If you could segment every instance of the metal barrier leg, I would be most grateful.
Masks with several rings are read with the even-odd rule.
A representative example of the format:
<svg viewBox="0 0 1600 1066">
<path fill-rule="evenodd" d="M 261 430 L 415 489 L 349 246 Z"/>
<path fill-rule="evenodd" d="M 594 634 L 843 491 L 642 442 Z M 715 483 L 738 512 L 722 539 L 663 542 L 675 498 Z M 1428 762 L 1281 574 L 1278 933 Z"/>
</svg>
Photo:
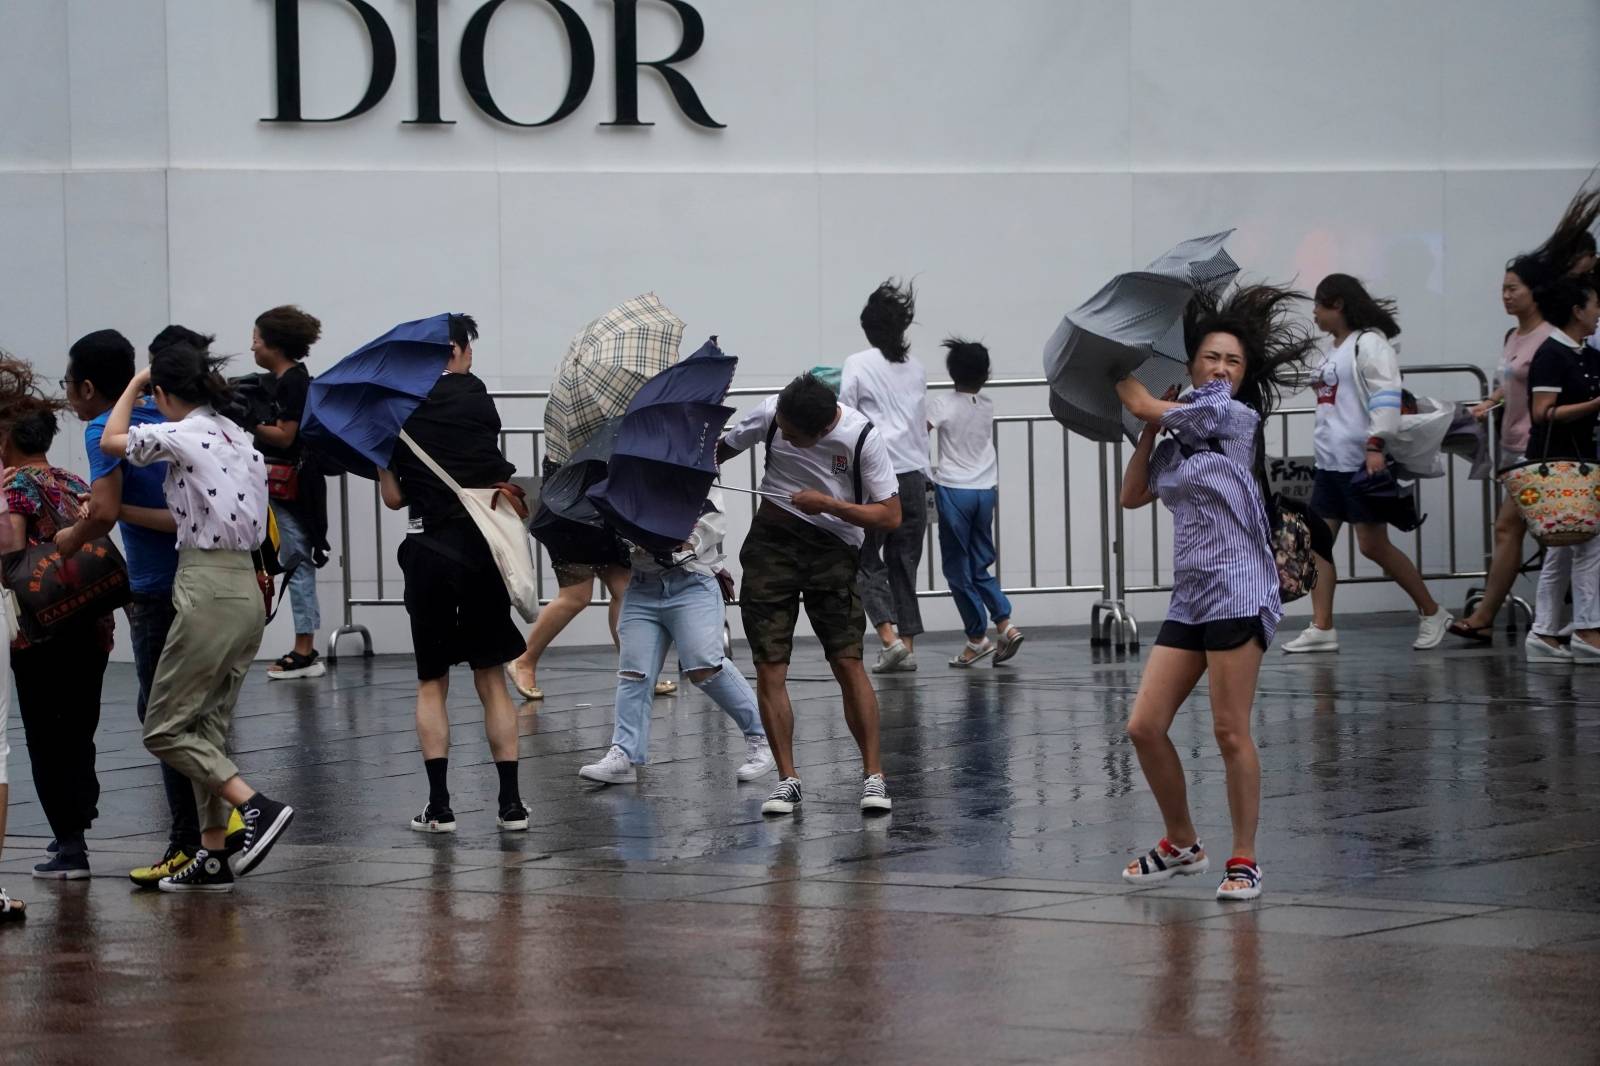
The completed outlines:
<svg viewBox="0 0 1600 1066">
<path fill-rule="evenodd" d="M 351 635 L 359 635 L 363 643 L 363 658 L 370 658 L 374 654 L 370 632 L 364 625 L 350 623 L 341 626 L 331 631 L 326 642 L 327 652 L 325 659 L 329 664 L 338 662 L 337 643 L 340 637 Z"/>
<path fill-rule="evenodd" d="M 1505 604 L 1511 608 L 1506 627 L 1506 631 L 1509 636 L 1515 636 L 1517 629 L 1517 617 L 1519 613 L 1525 618 L 1526 623 L 1525 628 L 1530 630 L 1534 620 L 1534 608 L 1524 599 L 1517 596 L 1509 596 Z"/>
<path fill-rule="evenodd" d="M 1100 647 L 1108 643 L 1102 632 L 1101 625 L 1102 612 L 1109 606 L 1108 601 L 1100 601 L 1091 606 L 1090 629 L 1090 642 L 1092 647 Z"/>
</svg>

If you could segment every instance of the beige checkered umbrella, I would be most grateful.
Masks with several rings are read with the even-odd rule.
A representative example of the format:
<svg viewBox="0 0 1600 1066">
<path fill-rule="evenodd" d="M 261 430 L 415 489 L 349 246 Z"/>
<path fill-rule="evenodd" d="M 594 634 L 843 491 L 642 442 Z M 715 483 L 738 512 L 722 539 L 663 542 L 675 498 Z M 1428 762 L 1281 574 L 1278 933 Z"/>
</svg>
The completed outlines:
<svg viewBox="0 0 1600 1066">
<path fill-rule="evenodd" d="M 543 420 L 547 458 L 563 464 L 609 418 L 620 416 L 643 384 L 677 360 L 685 324 L 664 305 L 654 293 L 643 294 L 607 312 L 575 336 L 557 371 Z"/>
</svg>

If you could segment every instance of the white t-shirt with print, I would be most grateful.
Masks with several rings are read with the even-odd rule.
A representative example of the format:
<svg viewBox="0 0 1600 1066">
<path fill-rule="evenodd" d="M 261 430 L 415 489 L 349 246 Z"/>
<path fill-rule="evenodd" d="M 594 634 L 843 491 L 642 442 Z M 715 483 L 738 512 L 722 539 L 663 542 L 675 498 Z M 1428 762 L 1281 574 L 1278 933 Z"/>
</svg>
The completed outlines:
<svg viewBox="0 0 1600 1066">
<path fill-rule="evenodd" d="M 921 364 L 910 355 L 901 363 L 889 362 L 876 347 L 850 355 L 844 362 L 841 374 L 840 402 L 866 416 L 883 437 L 896 474 L 915 472 L 927 473 L 929 469 L 929 446 L 926 373 Z"/>
<path fill-rule="evenodd" d="M 136 467 L 163 461 L 169 463 L 164 485 L 167 504 L 177 523 L 177 547 L 207 550 L 253 551 L 266 539 L 268 498 L 265 466 L 261 455 L 253 446 L 249 433 L 207 407 L 196 409 L 180 421 L 130 427 L 126 459 Z"/>
<path fill-rule="evenodd" d="M 939 485 L 954 489 L 986 489 L 997 487 L 997 457 L 992 438 L 994 413 L 993 401 L 980 393 L 938 392 L 928 398 L 928 420 L 938 433 L 939 457 L 933 480 Z"/>
<path fill-rule="evenodd" d="M 773 435 L 760 487 L 763 491 L 780 494 L 782 498 L 767 500 L 856 547 L 865 542 L 864 530 L 833 515 L 804 515 L 788 500 L 793 493 L 810 488 L 848 503 L 877 503 L 898 495 L 898 480 L 878 428 L 868 433 L 861 451 L 862 500 L 855 500 L 855 450 L 868 421 L 861 413 L 841 404 L 836 422 L 830 431 L 811 448 L 799 448 L 787 442 L 780 431 Z M 723 443 L 739 452 L 764 443 L 776 417 L 777 397 L 771 397 L 745 414 L 723 437 Z"/>
</svg>

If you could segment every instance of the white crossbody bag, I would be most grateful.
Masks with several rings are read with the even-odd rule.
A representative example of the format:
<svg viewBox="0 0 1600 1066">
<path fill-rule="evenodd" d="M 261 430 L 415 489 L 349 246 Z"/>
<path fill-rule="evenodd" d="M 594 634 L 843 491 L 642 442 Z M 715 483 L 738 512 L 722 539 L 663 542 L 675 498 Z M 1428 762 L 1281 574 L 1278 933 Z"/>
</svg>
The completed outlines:
<svg viewBox="0 0 1600 1066">
<path fill-rule="evenodd" d="M 463 488 L 402 430 L 399 438 L 439 479 L 455 493 L 466 511 L 483 534 L 506 587 L 512 605 L 526 622 L 532 623 L 540 612 L 533 541 L 525 523 L 511 506 L 496 507 L 493 502 L 499 490 Z"/>
</svg>

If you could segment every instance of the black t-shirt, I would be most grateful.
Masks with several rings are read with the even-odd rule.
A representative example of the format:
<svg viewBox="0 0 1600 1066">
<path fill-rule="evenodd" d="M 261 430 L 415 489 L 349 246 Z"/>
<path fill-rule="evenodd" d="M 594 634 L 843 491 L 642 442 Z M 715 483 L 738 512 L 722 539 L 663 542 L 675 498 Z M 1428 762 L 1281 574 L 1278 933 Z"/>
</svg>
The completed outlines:
<svg viewBox="0 0 1600 1066">
<path fill-rule="evenodd" d="M 516 467 L 500 453 L 498 437 L 501 424 L 495 404 L 482 381 L 469 373 L 443 375 L 403 426 L 407 434 L 464 488 L 488 488 L 513 476 Z M 430 525 L 468 518 L 453 491 L 442 483 L 401 441 L 394 449 L 391 465 L 408 502 L 410 517 L 422 520 L 426 530 Z"/>
<path fill-rule="evenodd" d="M 1530 410 L 1534 399 L 1541 394 L 1557 393 L 1556 406 L 1562 406 L 1582 403 L 1600 396 L 1600 352 L 1585 344 L 1573 349 L 1554 336 L 1546 339 L 1536 351 L 1529 370 Z M 1600 458 L 1600 451 L 1596 442 L 1596 432 L 1600 425 L 1600 411 L 1579 419 L 1552 423 L 1537 418 L 1533 418 L 1526 455 L 1531 460 L 1545 457 Z"/>
<path fill-rule="evenodd" d="M 269 388 L 272 400 L 272 420 L 279 422 L 302 422 L 311 379 L 308 371 L 302 363 L 296 363 L 275 379 L 269 379 Z M 294 463 L 299 460 L 302 450 L 298 432 L 294 441 L 288 448 L 281 449 L 270 446 L 257 439 L 257 446 L 268 463 Z"/>
</svg>

